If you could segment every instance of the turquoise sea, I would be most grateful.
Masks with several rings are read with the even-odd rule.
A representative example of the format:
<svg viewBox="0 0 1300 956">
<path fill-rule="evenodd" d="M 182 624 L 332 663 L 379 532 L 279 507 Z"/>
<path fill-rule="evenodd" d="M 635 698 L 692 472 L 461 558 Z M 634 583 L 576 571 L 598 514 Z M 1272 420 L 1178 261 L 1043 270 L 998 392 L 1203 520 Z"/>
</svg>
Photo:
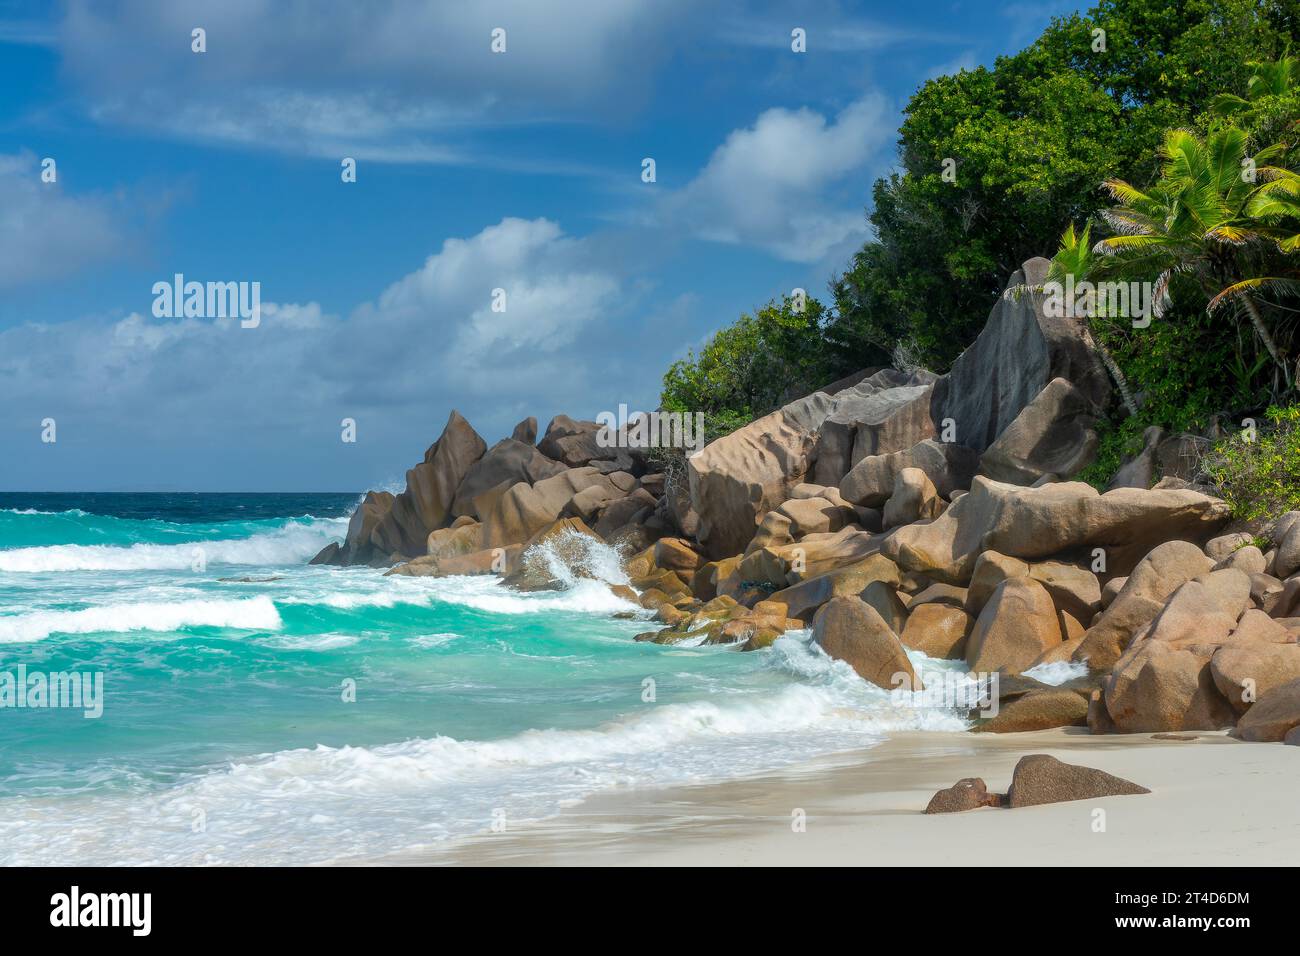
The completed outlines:
<svg viewBox="0 0 1300 956">
<path fill-rule="evenodd" d="M 888 696 L 809 644 L 807 632 L 791 632 L 769 650 L 745 654 L 728 647 L 657 646 L 631 640 L 652 624 L 612 616 L 632 609 L 601 583 L 624 580 L 618 554 L 602 546 L 590 550 L 581 569 L 561 568 L 567 590 L 526 595 L 508 591 L 491 578 L 385 578 L 380 570 L 308 567 L 306 562 L 330 540 L 341 540 L 356 494 L 38 494 L 0 493 L 0 674 L 72 672 L 101 674 L 104 712 L 95 719 L 74 708 L 0 706 L 0 864 L 289 864 L 367 860 L 549 815 L 599 790 L 711 781 L 766 771 L 828 753 L 866 747 L 899 729 L 961 730 L 966 723 L 951 712 L 891 706 Z"/>
</svg>

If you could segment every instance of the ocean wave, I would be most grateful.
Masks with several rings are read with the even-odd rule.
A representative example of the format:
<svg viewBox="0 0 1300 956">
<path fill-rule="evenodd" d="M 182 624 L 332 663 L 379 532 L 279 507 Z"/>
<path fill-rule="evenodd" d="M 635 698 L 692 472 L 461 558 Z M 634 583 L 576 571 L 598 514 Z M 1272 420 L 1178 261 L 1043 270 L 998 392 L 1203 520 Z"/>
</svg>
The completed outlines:
<svg viewBox="0 0 1300 956">
<path fill-rule="evenodd" d="M 266 596 L 253 598 L 236 600 L 193 600 L 174 602 L 148 602 L 113 604 L 73 611 L 40 611 L 0 617 L 0 643 L 32 643 L 56 634 L 119 633 L 134 631 L 170 632 L 192 627 L 220 627 L 249 630 L 277 630 L 283 624 L 274 603 Z"/>
<path fill-rule="evenodd" d="M 588 578 L 575 578 L 571 585 L 563 590 L 528 592 L 515 591 L 493 576 L 451 576 L 442 578 L 385 576 L 376 573 L 326 571 L 321 578 L 299 585 L 291 592 L 276 595 L 276 602 L 283 606 L 313 606 L 344 610 L 444 604 L 470 608 L 492 614 L 514 615 L 565 612 L 589 614 L 608 614 L 640 607 L 611 593 L 606 583 Z"/>
<path fill-rule="evenodd" d="M 283 650 L 296 650 L 327 651 L 352 646 L 360 642 L 361 637 L 354 635 L 333 633 L 302 635 L 274 634 L 258 640 L 261 644 Z"/>
<path fill-rule="evenodd" d="M 415 635 L 407 638 L 407 642 L 415 646 L 427 649 L 443 646 L 463 637 L 460 634 L 453 632 L 438 633 L 422 635 Z"/>
<path fill-rule="evenodd" d="M 16 812 L 0 820 L 0 862 L 12 865 L 74 858 L 85 864 L 297 864 L 378 857 L 485 830 L 499 817 L 514 823 L 549 816 L 597 791 L 619 786 L 652 787 L 719 780 L 774 769 L 827 753 L 871 747 L 889 733 L 902 730 L 961 730 L 967 725 L 960 715 L 905 706 L 806 643 L 806 634 L 779 638 L 770 667 L 812 675 L 812 681 L 688 702 L 644 705 L 591 729 L 533 729 L 497 740 L 461 740 L 439 735 L 376 746 L 313 747 L 287 750 L 232 764 L 159 791 L 85 796 L 58 802 L 17 802 Z M 189 824 L 202 812 L 207 828 L 197 833 Z M 13 838 L 21 824 L 24 840 Z"/>
<path fill-rule="evenodd" d="M 291 522 L 271 530 L 245 537 L 214 540 L 199 539 L 179 544 L 138 543 L 127 546 L 109 545 L 67 544 L 0 550 L 0 572 L 31 573 L 86 571 L 190 570 L 199 562 L 206 565 L 280 565 L 299 564 L 309 559 L 330 541 L 335 540 L 346 530 L 347 520 L 341 519 L 314 519 L 303 523 Z"/>
<path fill-rule="evenodd" d="M 556 591 L 522 592 L 511 590 L 492 577 L 466 577 L 434 579 L 441 585 L 430 591 L 431 597 L 438 601 L 496 614 L 514 615 L 565 612 L 592 614 L 607 614 L 640 607 L 613 594 L 605 583 L 587 578 L 577 579 L 568 589 Z"/>
</svg>

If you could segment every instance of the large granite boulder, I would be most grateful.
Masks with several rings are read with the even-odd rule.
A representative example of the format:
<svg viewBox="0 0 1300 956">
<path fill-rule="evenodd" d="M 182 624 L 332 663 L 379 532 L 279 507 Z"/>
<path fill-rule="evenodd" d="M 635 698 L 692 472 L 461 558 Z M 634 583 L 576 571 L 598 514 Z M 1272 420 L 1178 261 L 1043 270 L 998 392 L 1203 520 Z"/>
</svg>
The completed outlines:
<svg viewBox="0 0 1300 956">
<path fill-rule="evenodd" d="M 923 652 L 932 659 L 963 659 L 965 655 L 967 636 L 972 625 L 972 618 L 963 609 L 940 603 L 928 603 L 913 607 L 900 634 L 900 640 L 906 647 Z"/>
<path fill-rule="evenodd" d="M 1209 653 L 1227 640 L 1250 602 L 1250 579 L 1245 573 L 1234 569 L 1224 569 L 1203 575 L 1180 586 L 1173 594 L 1164 608 L 1143 633 L 1144 638 L 1165 642 L 1178 647 L 1202 647 Z"/>
<path fill-rule="evenodd" d="M 611 484 L 592 484 L 573 495 L 560 513 L 563 516 L 579 517 L 585 521 L 594 523 L 599 512 L 612 503 L 627 497 L 626 493 Z"/>
<path fill-rule="evenodd" d="M 565 465 L 547 457 L 531 445 L 512 439 L 504 439 L 496 444 L 471 466 L 457 490 L 451 509 L 451 515 L 478 517 L 473 506 L 473 500 L 480 495 L 504 483 L 508 486 L 522 481 L 532 484 L 566 471 Z"/>
<path fill-rule="evenodd" d="M 511 435 L 511 439 L 522 443 L 531 445 L 535 443 L 537 439 L 538 422 L 535 417 L 530 416 L 517 424 L 514 428 Z"/>
<path fill-rule="evenodd" d="M 1211 658 L 1211 674 L 1216 686 L 1237 713 L 1245 713 L 1257 701 L 1273 689 L 1300 678 L 1300 645 L 1292 643 L 1275 643 L 1259 641 L 1239 641 L 1220 647 Z"/>
<path fill-rule="evenodd" d="M 451 527 L 435 530 L 429 534 L 427 542 L 427 554 L 434 562 L 455 556 L 473 553 L 482 549 L 481 532 L 481 525 L 467 521 L 462 523 L 455 524 Z"/>
<path fill-rule="evenodd" d="M 882 551 L 907 570 L 921 572 L 948 583 L 963 584 L 969 580 L 980 552 L 991 549 L 1012 557 L 1035 558 L 1054 556 L 1073 549 L 1102 547 L 1112 573 L 1123 573 L 1159 543 L 1175 539 L 1203 541 L 1229 520 L 1228 504 L 1193 491 L 1120 489 L 1102 494 L 1082 482 L 1051 483 L 1034 489 L 1006 484 L 977 476 L 969 493 L 962 495 L 934 522 L 901 527 L 882 545 Z"/>
<path fill-rule="evenodd" d="M 1158 450 L 1167 433 L 1163 427 L 1150 425 L 1143 433 L 1143 445 L 1134 455 L 1123 462 L 1107 486 L 1107 490 L 1124 487 L 1148 489 L 1156 482 L 1158 467 Z"/>
<path fill-rule="evenodd" d="M 390 552 L 412 557 L 424 555 L 429 533 L 450 523 L 452 505 L 457 491 L 470 469 L 486 452 L 486 443 L 457 411 L 453 410 L 440 438 L 428 449 L 423 462 L 406 472 L 406 489 L 395 498 L 389 511 L 379 523 L 373 536 Z"/>
<path fill-rule="evenodd" d="M 788 532 L 794 539 L 801 538 L 810 534 L 831 533 L 839 531 L 847 525 L 856 523 L 858 517 L 851 507 L 833 502 L 823 497 L 808 497 L 804 498 L 793 498 L 783 503 L 777 510 L 777 514 L 789 519 Z"/>
<path fill-rule="evenodd" d="M 311 562 L 348 565 L 367 563 L 377 551 L 385 555 L 392 554 L 392 549 L 386 550 L 374 539 L 375 532 L 392 507 L 395 497 L 392 493 L 383 491 L 368 491 L 351 517 L 342 547 L 329 546 Z"/>
<path fill-rule="evenodd" d="M 546 456 L 561 462 L 570 467 L 579 467 L 594 464 L 602 471 L 633 471 L 638 458 L 644 455 L 643 449 L 629 449 L 625 433 L 609 437 L 614 439 L 607 444 L 601 444 L 602 425 L 593 421 L 577 421 L 565 415 L 558 415 L 549 423 L 545 434 L 538 444 L 538 449 Z"/>
<path fill-rule="evenodd" d="M 1271 690 L 1260 698 L 1240 720 L 1232 735 L 1246 741 L 1263 742 L 1293 741 L 1290 736 L 1300 724 L 1300 679 L 1296 679 Z"/>
<path fill-rule="evenodd" d="M 907 449 L 883 455 L 867 456 L 858 461 L 839 484 L 839 491 L 848 503 L 874 508 L 882 506 L 891 495 L 897 474 L 908 468 L 917 468 L 924 472 L 941 496 L 949 499 L 954 491 L 968 489 L 980 463 L 978 453 L 962 445 L 926 439 Z"/>
<path fill-rule="evenodd" d="M 976 732 L 997 733 L 1010 733 L 1029 732 L 1060 727 L 1085 726 L 1088 709 L 1088 700 L 1073 690 L 1058 688 L 1050 688 L 1030 692 L 1017 697 L 1000 708 L 997 715 L 987 720 L 977 721 L 971 729 Z"/>
<path fill-rule="evenodd" d="M 905 650 L 894 633 L 875 610 L 857 597 L 843 596 L 832 599 L 817 612 L 813 624 L 813 639 L 830 657 L 847 662 L 862 678 L 885 689 L 905 688 L 915 690 L 922 689 Z"/>
<path fill-rule="evenodd" d="M 878 554 L 873 554 L 853 563 L 806 578 L 773 594 L 770 599 L 786 605 L 788 617 L 809 621 L 820 607 L 836 596 L 858 596 L 874 581 L 883 581 L 897 588 L 899 581 L 898 568 L 892 561 Z"/>
<path fill-rule="evenodd" d="M 1274 558 L 1273 575 L 1284 580 L 1290 577 L 1300 570 L 1300 519 L 1284 522 L 1280 519 L 1274 533 L 1281 529 L 1277 542 L 1276 554 Z"/>
<path fill-rule="evenodd" d="M 882 528 L 887 529 L 911 523 L 920 520 L 931 520 L 941 513 L 944 505 L 933 484 L 923 470 L 916 468 L 905 468 L 897 474 L 893 492 L 885 506 L 882 517 Z"/>
<path fill-rule="evenodd" d="M 1182 649 L 1167 642 L 1147 639 L 1136 642 L 1124 655 L 1104 681 L 1102 688 L 1106 709 L 1116 731 L 1126 733 L 1197 730 L 1216 730 L 1231 727 L 1236 723 L 1236 713 L 1215 685 L 1208 655 L 1196 649 Z"/>
<path fill-rule="evenodd" d="M 887 369 L 836 395 L 833 406 L 820 427 L 815 453 L 814 482 L 824 485 L 838 485 L 852 467 L 865 456 L 882 455 L 904 450 L 935 434 L 930 415 L 930 395 L 935 376 L 921 369 L 909 374 Z"/>
<path fill-rule="evenodd" d="M 696 537 L 710 558 L 718 559 L 741 553 L 752 538 L 762 518 L 791 497 L 790 490 L 804 480 L 809 470 L 817 432 L 833 404 L 832 397 L 820 392 L 799 400 L 707 445 L 703 450 L 687 459 L 691 510 L 700 518 Z"/>
<path fill-rule="evenodd" d="M 523 545 L 518 559 L 503 582 L 506 586 L 525 591 L 556 590 L 564 588 L 568 582 L 559 575 L 558 562 L 573 578 L 592 578 L 596 576 L 590 560 L 593 545 L 604 543 L 581 519 L 570 517 L 554 521 L 528 539 Z"/>
<path fill-rule="evenodd" d="M 542 495 L 524 481 L 508 487 L 499 486 L 479 496 L 475 501 L 476 512 L 482 517 L 481 544 L 484 549 L 499 549 L 509 545 L 522 544 L 555 521 L 557 514 L 551 511 Z"/>
<path fill-rule="evenodd" d="M 980 472 L 998 481 L 1028 486 L 1050 474 L 1061 480 L 1071 478 L 1090 464 L 1095 457 L 1098 443 L 1096 429 L 1098 410 L 1082 391 L 1063 378 L 1055 378 L 1025 407 L 984 453 L 980 461 Z"/>
<path fill-rule="evenodd" d="M 625 498 L 612 501 L 602 509 L 593 530 L 605 540 L 612 542 L 628 533 L 630 528 L 641 528 L 657 507 L 657 499 L 643 488 L 637 488 Z"/>
<path fill-rule="evenodd" d="M 1062 378 L 1073 384 L 1087 401 L 1097 408 L 1105 408 L 1111 391 L 1108 376 L 1093 350 L 1088 345 L 1081 326 L 1073 318 L 1049 316 L 1044 308 L 1045 296 L 1031 292 L 999 298 L 977 340 L 960 355 L 949 372 L 934 385 L 930 415 L 941 435 L 982 453 L 991 446 L 1053 379 Z M 1009 281 L 1008 289 L 1042 286 L 1050 263 L 1044 258 L 1029 259 Z M 944 435 L 945 420 L 951 420 L 955 435 Z"/>
<path fill-rule="evenodd" d="M 966 644 L 966 659 L 972 671 L 983 672 L 1004 671 L 1011 674 L 1017 674 L 1028 668 L 1044 653 L 1062 643 L 1063 638 L 1057 613 L 1050 596 L 1041 584 L 1027 577 L 1005 579 L 997 588 L 977 619 Z"/>
<path fill-rule="evenodd" d="M 592 487 L 597 487 L 607 494 L 603 496 L 611 500 L 624 497 L 610 477 L 602 474 L 593 466 L 584 466 L 579 468 L 566 469 L 562 468 L 558 473 L 535 482 L 532 487 L 541 500 L 543 509 L 555 516 L 559 516 L 576 495 Z"/>
<path fill-rule="evenodd" d="M 1094 670 L 1107 670 L 1115 664 L 1136 635 L 1147 627 L 1163 611 L 1170 596 L 1187 582 L 1209 571 L 1213 563 L 1196 545 L 1185 541 L 1169 541 L 1153 549 L 1126 578 L 1124 585 L 1099 618 L 1088 630 L 1074 654 L 1075 660 L 1086 661 Z"/>
</svg>

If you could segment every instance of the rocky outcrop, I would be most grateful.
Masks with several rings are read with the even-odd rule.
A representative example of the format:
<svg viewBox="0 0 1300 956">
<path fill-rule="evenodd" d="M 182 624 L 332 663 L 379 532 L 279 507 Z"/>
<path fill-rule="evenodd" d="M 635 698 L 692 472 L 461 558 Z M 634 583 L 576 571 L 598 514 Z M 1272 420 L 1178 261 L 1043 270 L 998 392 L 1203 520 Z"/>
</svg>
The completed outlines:
<svg viewBox="0 0 1300 956">
<path fill-rule="evenodd" d="M 451 507 L 457 490 L 471 467 L 486 451 L 486 443 L 457 411 L 452 411 L 440 438 L 427 450 L 423 461 L 406 473 L 406 489 L 398 495 L 385 497 L 386 493 L 371 491 L 353 516 L 344 545 L 334 553 L 333 563 L 346 564 L 368 563 L 394 555 L 412 557 L 424 555 L 429 533 L 449 523 Z"/>
<path fill-rule="evenodd" d="M 1111 391 L 1107 375 L 1074 319 L 1046 315 L 1043 296 L 1031 292 L 999 298 L 977 340 L 959 356 L 949 372 L 934 385 L 930 413 L 940 435 L 983 454 L 1054 378 L 1068 380 L 1093 407 L 1105 408 Z M 1029 259 L 1007 284 L 1009 290 L 1043 285 L 1049 263 L 1045 258 Z M 953 435 L 945 435 L 945 422 L 951 422 Z"/>
<path fill-rule="evenodd" d="M 375 538 L 375 532 L 392 507 L 395 496 L 391 493 L 383 491 L 371 491 L 366 493 L 361 503 L 352 514 L 342 547 L 334 549 L 326 561 L 321 561 L 320 554 L 312 563 L 327 563 L 347 565 L 366 563 L 375 553 L 390 554 L 392 549 L 384 550 L 382 543 Z"/>
<path fill-rule="evenodd" d="M 980 460 L 980 472 L 998 481 L 1028 486 L 1049 475 L 1059 479 L 1071 479 L 1095 459 L 1098 442 L 1096 427 L 1099 410 L 1082 391 L 1063 378 L 1055 378 L 1024 408 L 983 454 Z"/>
<path fill-rule="evenodd" d="M 942 497 L 950 499 L 954 491 L 968 489 L 980 463 L 978 453 L 961 445 L 926 439 L 907 449 L 883 455 L 866 456 L 856 463 L 839 484 L 840 492 L 848 503 L 878 508 L 885 503 L 892 493 L 896 476 L 904 469 L 917 468 L 923 471 Z"/>
<path fill-rule="evenodd" d="M 905 450 L 935 434 L 930 415 L 930 396 L 935 376 L 922 370 L 908 375 L 890 369 L 882 371 L 858 384 L 837 394 L 832 407 L 820 426 L 814 456 L 816 463 L 812 481 L 822 485 L 838 485 L 853 466 L 864 457 L 884 455 Z"/>
<path fill-rule="evenodd" d="M 790 498 L 790 490 L 805 479 L 810 467 L 817 431 L 835 401 L 821 392 L 790 404 L 712 443 L 687 460 L 691 507 L 699 517 L 698 539 L 709 556 L 717 559 L 742 552 L 751 539 L 762 517 Z"/>
<path fill-rule="evenodd" d="M 936 521 L 900 528 L 881 548 L 903 568 L 929 574 L 948 583 L 961 584 L 969 581 L 980 552 L 991 549 L 1020 559 L 1048 557 L 1075 549 L 1102 547 L 1113 572 L 1123 572 L 1159 543 L 1172 539 L 1205 540 L 1229 520 L 1227 504 L 1192 491 L 1120 489 L 1102 495 L 1086 483 L 1072 482 L 1025 488 L 976 477 L 969 493 L 962 495 Z"/>
<path fill-rule="evenodd" d="M 459 486 L 451 507 L 451 514 L 456 517 L 465 516 L 480 517 L 476 511 L 473 502 L 475 498 L 503 484 L 508 487 L 522 481 L 531 484 L 567 471 L 564 465 L 547 457 L 531 445 L 511 439 L 506 439 L 497 443 L 469 468 Z"/>
<path fill-rule="evenodd" d="M 486 443 L 458 412 L 453 410 L 440 438 L 427 451 L 423 462 L 407 472 L 405 491 L 395 497 L 392 508 L 376 532 L 388 543 L 401 545 L 393 550 L 406 555 L 423 555 L 429 533 L 450 522 L 452 505 L 457 491 L 469 470 L 486 452 Z"/>
<path fill-rule="evenodd" d="M 1244 739 L 1300 737 L 1293 715 L 1300 659 L 1300 512 L 1228 528 L 1228 505 L 1193 488 L 1184 462 L 1205 436 L 1148 433 L 1148 449 L 1105 495 L 1069 478 L 1091 460 L 1096 442 L 1094 420 L 1110 389 L 1076 324 L 1046 317 L 1033 293 L 999 301 L 985 331 L 942 379 L 923 371 L 872 370 L 787 404 L 684 459 L 668 456 L 663 473 L 646 473 L 655 458 L 595 423 L 556 416 L 535 447 L 536 420 L 528 419 L 490 448 L 456 412 L 398 495 L 370 491 L 354 511 L 344 540 L 330 545 L 313 560 L 319 564 L 389 566 L 393 576 L 495 575 L 524 591 L 570 585 L 609 557 L 608 543 L 624 553 L 629 582 L 609 589 L 629 606 L 618 614 L 652 617 L 656 623 L 636 640 L 758 651 L 811 624 L 815 644 L 864 679 L 887 689 L 918 681 L 908 655 L 965 662 L 973 671 L 1001 673 L 1000 714 L 976 725 L 984 733 L 1085 725 L 1094 733 L 1210 731 L 1231 727 Z M 1024 806 L 1055 789 L 1093 793 L 1096 771 L 1043 764 L 1018 784 Z M 1056 688 L 1024 676 L 1027 668 L 1085 662 L 1088 673 Z M 938 801 L 955 807 L 988 798 L 971 784 Z M 1015 281 L 1033 285 L 1045 264 L 1035 259 Z"/>
</svg>

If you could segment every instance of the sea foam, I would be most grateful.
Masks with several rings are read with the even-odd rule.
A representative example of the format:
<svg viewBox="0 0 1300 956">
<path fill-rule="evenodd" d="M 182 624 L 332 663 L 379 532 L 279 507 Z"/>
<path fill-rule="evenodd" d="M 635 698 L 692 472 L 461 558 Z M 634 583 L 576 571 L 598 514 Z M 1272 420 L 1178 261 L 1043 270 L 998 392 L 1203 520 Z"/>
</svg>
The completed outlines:
<svg viewBox="0 0 1300 956">
<path fill-rule="evenodd" d="M 0 862 L 11 865 L 74 858 L 86 864 L 297 864 L 377 857 L 487 830 L 499 813 L 513 824 L 549 816 L 597 791 L 615 787 L 655 787 L 714 781 L 778 768 L 823 754 L 870 747 L 894 730 L 963 730 L 966 722 L 957 714 L 896 705 L 888 693 L 857 678 L 845 664 L 825 657 L 801 632 L 778 639 L 766 666 L 779 673 L 798 674 L 807 681 L 679 703 L 629 703 L 626 713 L 590 729 L 533 729 L 494 740 L 464 740 L 434 736 L 381 745 L 297 748 L 242 761 L 159 790 L 105 794 L 19 807 L 23 839 L 12 839 L 19 824 L 0 820 Z M 318 820 L 348 821 L 322 840 Z M 197 807 L 208 822 L 202 834 L 189 827 Z"/>
<path fill-rule="evenodd" d="M 93 545 L 58 545 L 0 550 L 0 572 L 32 573 L 86 571 L 189 570 L 200 560 L 207 565 L 247 565 L 270 566 L 301 564 L 346 530 L 346 519 L 314 519 L 304 523 L 293 522 L 277 529 L 243 538 L 215 540 L 196 540 L 180 544 L 139 543 L 128 546 Z"/>
<path fill-rule="evenodd" d="M 185 628 L 207 626 L 254 630 L 277 630 L 282 622 L 274 603 L 266 596 L 239 600 L 199 600 L 110 604 L 75 611 L 47 610 L 0 617 L 0 643 L 27 643 L 42 640 L 54 634 L 117 633 L 135 631 L 171 632 Z"/>
</svg>

